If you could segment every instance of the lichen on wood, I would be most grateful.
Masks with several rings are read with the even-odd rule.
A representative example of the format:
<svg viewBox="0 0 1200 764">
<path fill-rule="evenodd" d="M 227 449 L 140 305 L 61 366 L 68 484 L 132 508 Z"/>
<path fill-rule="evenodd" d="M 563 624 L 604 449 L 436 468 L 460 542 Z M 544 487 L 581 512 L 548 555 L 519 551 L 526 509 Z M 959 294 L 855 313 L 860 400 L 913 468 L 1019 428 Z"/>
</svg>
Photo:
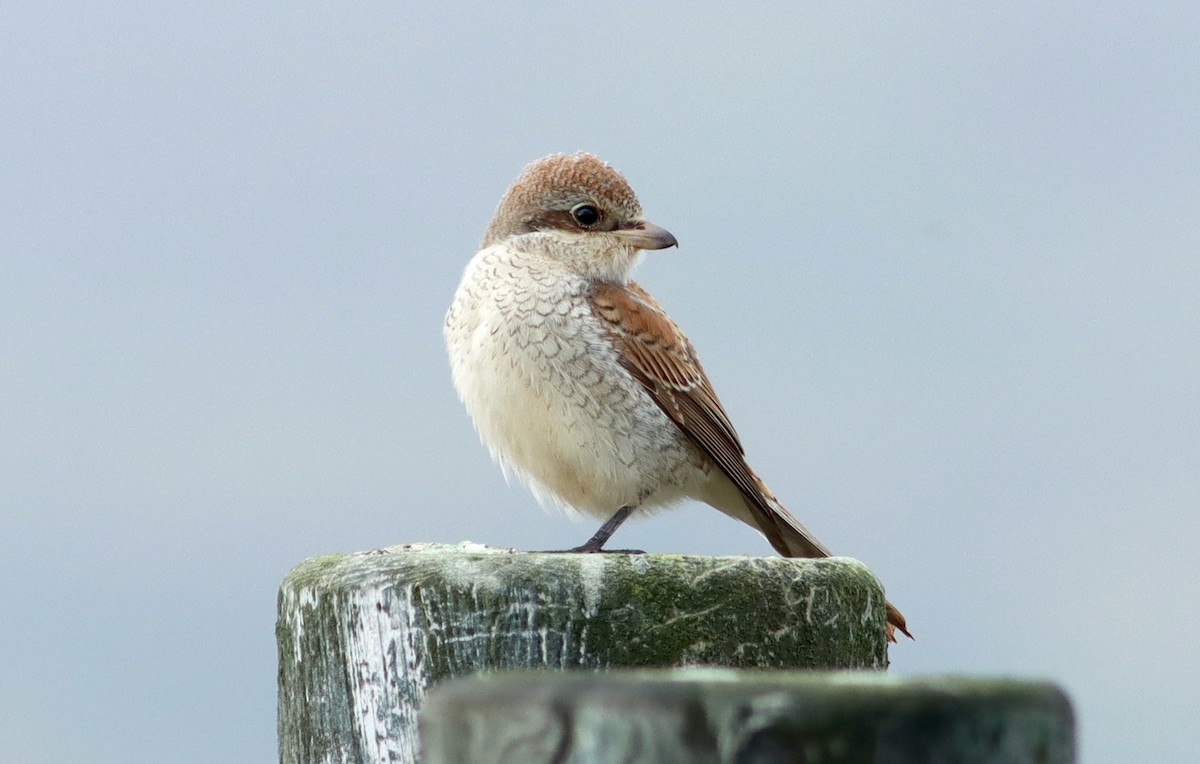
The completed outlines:
<svg viewBox="0 0 1200 764">
<path fill-rule="evenodd" d="M 621 667 L 719 666 L 733 668 L 886 668 L 883 595 L 877 580 L 861 563 L 843 558 L 804 560 L 775 558 L 526 553 L 464 544 L 399 546 L 367 553 L 315 558 L 296 567 L 285 579 L 279 595 L 279 736 L 282 762 L 355 761 L 415 761 L 417 712 L 431 684 L 482 671 L 537 668 L 594 670 Z"/>
</svg>

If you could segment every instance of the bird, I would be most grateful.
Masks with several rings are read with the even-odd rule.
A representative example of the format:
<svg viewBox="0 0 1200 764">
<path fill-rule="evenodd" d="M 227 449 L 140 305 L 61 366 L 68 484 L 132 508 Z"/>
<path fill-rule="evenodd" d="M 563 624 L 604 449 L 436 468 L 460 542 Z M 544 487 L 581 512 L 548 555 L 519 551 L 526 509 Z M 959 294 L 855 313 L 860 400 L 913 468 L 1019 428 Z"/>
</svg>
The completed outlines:
<svg viewBox="0 0 1200 764">
<path fill-rule="evenodd" d="M 784 557 L 828 557 L 832 553 L 780 502 L 747 463 L 742 443 L 685 333 L 631 274 L 644 253 L 678 246 L 675 235 L 647 220 L 636 194 L 621 172 L 591 153 L 553 154 L 530 163 L 503 196 L 455 292 L 443 328 L 454 386 L 481 439 L 504 471 L 518 476 L 543 503 L 556 504 L 568 511 L 606 519 L 589 541 L 566 552 L 599 553 L 617 528 L 634 513 L 645 513 L 690 499 L 703 502 L 757 530 Z M 912 638 L 901 612 L 887 601 L 887 638 L 894 643 L 896 629 Z"/>
</svg>

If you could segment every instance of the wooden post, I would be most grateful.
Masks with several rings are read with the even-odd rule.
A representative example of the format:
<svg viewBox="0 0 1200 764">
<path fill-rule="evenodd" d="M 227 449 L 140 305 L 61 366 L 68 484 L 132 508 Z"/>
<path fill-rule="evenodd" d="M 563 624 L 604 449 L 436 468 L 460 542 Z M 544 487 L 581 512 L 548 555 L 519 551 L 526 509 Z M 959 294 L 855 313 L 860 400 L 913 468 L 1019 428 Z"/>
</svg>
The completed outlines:
<svg viewBox="0 0 1200 764">
<path fill-rule="evenodd" d="M 1074 761 L 1074 723 L 1069 701 L 1059 689 L 1045 683 L 957 678 L 902 680 L 876 673 L 808 672 L 625 671 L 596 676 L 532 672 L 456 680 L 433 690 L 420 720 L 424 764 L 769 764 L 888 762 L 892 764 L 1069 764 Z"/>
<path fill-rule="evenodd" d="M 417 713 L 430 686 L 445 679 L 500 669 L 603 669 L 621 667 L 719 666 L 734 668 L 886 668 L 884 592 L 863 564 L 845 558 L 809 559 L 651 555 L 523 553 L 464 544 L 401 546 L 367 553 L 317 558 L 302 563 L 287 575 L 279 595 L 279 734 L 281 763 L 417 761 Z"/>
</svg>

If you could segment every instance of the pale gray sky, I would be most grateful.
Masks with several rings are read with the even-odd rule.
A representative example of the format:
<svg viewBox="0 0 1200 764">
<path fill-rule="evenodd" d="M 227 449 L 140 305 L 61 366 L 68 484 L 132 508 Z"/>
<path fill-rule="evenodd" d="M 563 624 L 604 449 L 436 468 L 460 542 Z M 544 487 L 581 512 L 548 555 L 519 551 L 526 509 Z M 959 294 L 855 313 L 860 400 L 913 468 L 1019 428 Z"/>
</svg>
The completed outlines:
<svg viewBox="0 0 1200 764">
<path fill-rule="evenodd" d="M 274 761 L 274 592 L 287 569 L 307 556 L 424 540 L 547 548 L 582 542 L 595 528 L 542 512 L 520 486 L 505 487 L 452 393 L 440 338 L 441 315 L 502 191 L 528 161 L 555 151 L 593 150 L 627 173 L 651 219 L 677 235 L 681 249 L 650 254 L 638 277 L 688 330 L 759 471 L 785 503 L 833 548 L 871 564 L 919 638 L 892 651 L 895 673 L 1015 674 L 1061 681 L 1077 704 L 1084 762 L 1198 760 L 1200 548 L 1200 7 L 1194 3 L 796 4 L 461 5 L 422 10 L 398 4 L 210 4 L 9 2 L 0 7 L 0 723 L 0 751 L 11 762 Z M 655 551 L 768 555 L 766 541 L 707 508 L 692 505 L 621 529 L 619 543 Z"/>
</svg>

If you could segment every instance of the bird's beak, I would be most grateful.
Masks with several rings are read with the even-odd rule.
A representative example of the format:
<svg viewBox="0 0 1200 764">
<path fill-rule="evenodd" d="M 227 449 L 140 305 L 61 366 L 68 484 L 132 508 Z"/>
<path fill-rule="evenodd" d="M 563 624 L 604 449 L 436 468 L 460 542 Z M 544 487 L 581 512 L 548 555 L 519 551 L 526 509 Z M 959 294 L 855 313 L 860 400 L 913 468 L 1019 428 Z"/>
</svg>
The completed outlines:
<svg viewBox="0 0 1200 764">
<path fill-rule="evenodd" d="M 634 248 L 646 250 L 660 250 L 679 245 L 676 238 L 667 230 L 646 221 L 636 221 L 627 224 L 613 231 L 612 233 Z"/>
</svg>

